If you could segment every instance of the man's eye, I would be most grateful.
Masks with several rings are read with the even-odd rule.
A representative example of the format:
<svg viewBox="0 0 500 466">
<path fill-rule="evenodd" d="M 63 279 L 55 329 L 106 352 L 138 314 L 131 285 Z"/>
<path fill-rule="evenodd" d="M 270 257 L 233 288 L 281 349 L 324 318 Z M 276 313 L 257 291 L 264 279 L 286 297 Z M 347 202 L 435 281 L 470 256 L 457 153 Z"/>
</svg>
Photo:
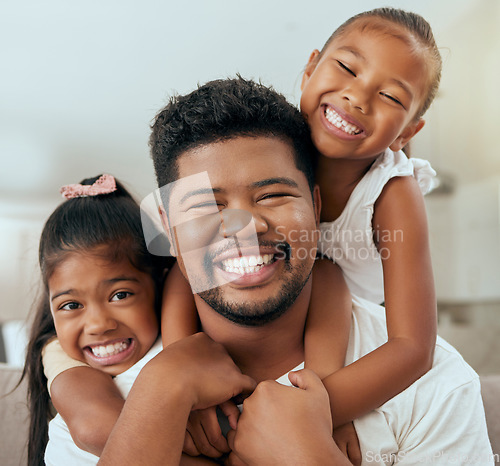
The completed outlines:
<svg viewBox="0 0 500 466">
<path fill-rule="evenodd" d="M 346 65 L 342 62 L 338 60 L 337 61 L 337 62 L 342 69 L 343 69 L 355 77 L 356 77 L 356 74 Z"/>
<path fill-rule="evenodd" d="M 381 93 L 381 95 L 399 105 L 404 108 L 405 108 L 401 101 L 389 94 L 385 93 Z"/>
<path fill-rule="evenodd" d="M 115 293 L 111 299 L 111 301 L 117 301 L 122 300 L 132 295 L 132 293 L 124 291 L 120 291 L 116 293 Z"/>
<path fill-rule="evenodd" d="M 219 204 L 218 204 L 214 202 L 203 202 L 205 203 L 201 203 L 195 204 L 189 207 L 188 210 L 205 209 L 203 210 L 209 209 L 214 210 L 220 208 Z"/>
<path fill-rule="evenodd" d="M 264 200 L 277 199 L 289 196 L 291 195 L 288 193 L 270 193 L 262 196 L 259 200 Z"/>
<path fill-rule="evenodd" d="M 59 307 L 59 310 L 75 310 L 80 308 L 83 306 L 79 303 L 75 302 L 68 302 L 70 303 L 66 303 Z"/>
</svg>

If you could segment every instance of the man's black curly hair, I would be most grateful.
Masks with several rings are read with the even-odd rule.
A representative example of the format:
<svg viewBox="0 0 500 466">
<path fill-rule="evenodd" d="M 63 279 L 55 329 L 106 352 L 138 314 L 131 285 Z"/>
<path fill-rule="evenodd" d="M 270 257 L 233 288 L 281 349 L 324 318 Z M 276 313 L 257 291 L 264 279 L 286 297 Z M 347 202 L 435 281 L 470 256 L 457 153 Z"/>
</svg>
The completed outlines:
<svg viewBox="0 0 500 466">
<path fill-rule="evenodd" d="M 289 103 L 284 96 L 274 90 L 259 83 L 237 76 L 236 78 L 215 80 L 202 85 L 188 95 L 172 97 L 168 103 L 157 115 L 152 125 L 152 132 L 149 142 L 159 188 L 177 180 L 178 176 L 177 160 L 186 151 L 204 145 L 243 136 L 252 137 L 275 137 L 293 146 L 296 167 L 305 174 L 312 193 L 314 186 L 314 172 L 316 161 L 316 151 L 311 141 L 308 127 L 298 109 Z"/>
</svg>

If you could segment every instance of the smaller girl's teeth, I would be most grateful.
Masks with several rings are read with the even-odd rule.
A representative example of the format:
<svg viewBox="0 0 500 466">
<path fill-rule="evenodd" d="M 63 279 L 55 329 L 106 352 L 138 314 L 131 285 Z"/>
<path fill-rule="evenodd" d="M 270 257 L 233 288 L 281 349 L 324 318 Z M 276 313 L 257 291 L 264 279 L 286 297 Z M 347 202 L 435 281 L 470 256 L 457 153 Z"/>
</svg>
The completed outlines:
<svg viewBox="0 0 500 466">
<path fill-rule="evenodd" d="M 90 347 L 93 354 L 97 357 L 106 357 L 117 354 L 127 349 L 129 345 L 128 341 L 123 341 L 112 344 L 109 344 L 105 346 L 98 346 Z"/>
</svg>

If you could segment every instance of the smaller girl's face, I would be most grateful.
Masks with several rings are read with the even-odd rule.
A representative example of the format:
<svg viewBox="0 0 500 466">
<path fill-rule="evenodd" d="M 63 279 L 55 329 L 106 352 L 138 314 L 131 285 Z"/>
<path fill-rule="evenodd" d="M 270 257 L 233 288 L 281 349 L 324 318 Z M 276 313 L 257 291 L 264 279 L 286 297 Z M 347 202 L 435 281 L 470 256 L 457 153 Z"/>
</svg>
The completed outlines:
<svg viewBox="0 0 500 466">
<path fill-rule="evenodd" d="M 158 337 L 159 327 L 155 311 L 155 288 L 151 276 L 138 270 L 125 258 L 114 263 L 98 254 L 99 248 L 91 252 L 72 252 L 57 266 L 48 281 L 50 305 L 58 338 L 63 349 L 70 357 L 84 362 L 111 375 L 119 374 L 131 367 L 145 355 Z"/>
<path fill-rule="evenodd" d="M 374 158 L 388 148 L 399 151 L 425 123 L 415 118 L 425 96 L 429 80 L 429 72 L 424 53 L 416 47 L 409 47 L 412 39 L 408 32 L 398 28 L 397 33 L 405 37 L 405 41 L 385 30 L 362 29 L 356 21 L 331 42 L 321 56 L 317 50 L 312 54 L 303 77 L 302 85 L 301 110 L 308 120 L 314 143 L 323 156 L 334 158 Z M 377 21 L 372 18 L 367 21 Z"/>
</svg>

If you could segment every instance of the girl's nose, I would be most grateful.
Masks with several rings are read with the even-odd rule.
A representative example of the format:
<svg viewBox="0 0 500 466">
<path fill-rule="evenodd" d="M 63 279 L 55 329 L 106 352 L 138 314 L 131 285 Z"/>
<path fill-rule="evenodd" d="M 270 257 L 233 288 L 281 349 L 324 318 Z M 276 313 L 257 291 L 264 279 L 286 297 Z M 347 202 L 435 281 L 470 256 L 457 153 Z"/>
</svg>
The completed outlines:
<svg viewBox="0 0 500 466">
<path fill-rule="evenodd" d="M 85 317 L 85 329 L 86 333 L 90 334 L 95 335 L 103 334 L 109 331 L 116 329 L 118 325 L 116 320 L 101 306 L 93 306 L 88 308 Z"/>
<path fill-rule="evenodd" d="M 353 86 L 344 91 L 343 99 L 349 102 L 352 106 L 360 111 L 364 114 L 368 113 L 369 109 L 369 95 L 368 91 L 362 88 L 363 87 L 359 85 L 355 87 Z"/>
</svg>

